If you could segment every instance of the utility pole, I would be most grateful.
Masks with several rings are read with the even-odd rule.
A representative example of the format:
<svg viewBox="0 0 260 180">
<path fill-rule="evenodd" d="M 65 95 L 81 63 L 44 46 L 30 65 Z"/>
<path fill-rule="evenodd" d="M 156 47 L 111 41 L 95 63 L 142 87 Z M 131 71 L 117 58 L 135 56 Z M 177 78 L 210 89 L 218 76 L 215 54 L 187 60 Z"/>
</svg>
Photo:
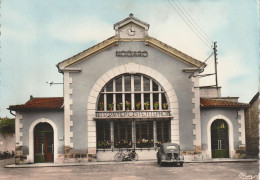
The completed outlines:
<svg viewBox="0 0 260 180">
<path fill-rule="evenodd" d="M 214 54 L 215 68 L 215 74 L 216 88 L 218 88 L 218 84 L 217 71 L 217 48 L 216 50 L 217 46 L 216 43 L 218 42 L 214 42 L 214 48 L 213 46 Z"/>
</svg>

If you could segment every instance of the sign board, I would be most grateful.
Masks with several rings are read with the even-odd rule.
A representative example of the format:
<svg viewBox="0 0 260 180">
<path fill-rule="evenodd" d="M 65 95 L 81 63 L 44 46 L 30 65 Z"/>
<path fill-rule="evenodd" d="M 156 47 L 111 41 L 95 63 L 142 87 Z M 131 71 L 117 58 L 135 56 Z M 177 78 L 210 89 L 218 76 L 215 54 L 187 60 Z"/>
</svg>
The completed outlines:
<svg viewBox="0 0 260 180">
<path fill-rule="evenodd" d="M 130 51 L 116 51 L 116 56 L 121 57 L 146 57 L 148 56 L 148 52 L 146 51 L 132 51 L 128 50 Z"/>
<path fill-rule="evenodd" d="M 96 118 L 94 119 L 117 119 L 136 118 L 170 118 L 172 117 L 170 111 L 121 111 L 117 112 L 117 111 L 108 112 L 104 112 L 98 111 L 100 112 L 96 112 Z"/>
</svg>

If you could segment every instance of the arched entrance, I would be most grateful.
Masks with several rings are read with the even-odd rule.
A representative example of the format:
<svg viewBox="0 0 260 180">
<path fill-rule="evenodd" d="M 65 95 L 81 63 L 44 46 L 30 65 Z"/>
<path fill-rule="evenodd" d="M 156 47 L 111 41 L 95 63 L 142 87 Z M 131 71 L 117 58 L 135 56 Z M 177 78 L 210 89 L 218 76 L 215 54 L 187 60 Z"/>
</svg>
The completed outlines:
<svg viewBox="0 0 260 180">
<path fill-rule="evenodd" d="M 170 119 L 171 126 L 170 124 L 172 134 L 170 134 L 170 138 L 171 142 L 177 143 L 179 144 L 180 137 L 179 134 L 179 110 L 178 99 L 176 95 L 175 91 L 171 84 L 162 74 L 155 70 L 149 67 L 142 65 L 134 63 L 129 63 L 114 68 L 105 73 L 97 80 L 90 93 L 88 99 L 87 111 L 88 115 L 87 125 L 88 139 L 88 151 L 95 153 L 97 148 L 96 143 L 97 145 L 96 136 L 96 121 L 94 120 L 96 117 L 97 102 L 99 103 L 100 96 L 99 96 L 102 89 L 110 80 L 120 75 L 127 74 L 131 75 L 138 74 L 142 74 L 151 78 L 157 82 L 159 82 L 162 88 L 167 96 L 168 104 L 168 110 L 174 118 Z M 144 107 L 143 104 L 146 100 L 141 97 L 141 102 L 144 99 L 144 101 L 140 103 L 140 108 Z M 131 96 L 131 101 L 135 102 L 135 96 Z M 135 87 L 134 83 L 131 79 L 131 86 Z M 137 105 L 132 103 L 130 106 L 133 109 L 131 106 L 135 106 Z M 113 105 L 112 109 L 116 109 L 115 105 Z M 122 98 L 122 102 L 126 102 L 124 101 L 127 100 Z M 104 108 L 108 106 L 104 104 Z M 150 106 L 154 104 L 150 103 Z M 126 107 L 123 105 L 122 103 L 122 107 Z M 157 92 L 160 93 L 162 92 Z"/>
<path fill-rule="evenodd" d="M 126 73 L 118 76 L 110 80 L 102 89 L 99 94 L 96 105 L 96 119 L 97 149 L 132 148 L 153 148 L 162 143 L 167 142 L 171 142 L 171 129 L 170 122 L 172 117 L 168 106 L 169 102 L 167 95 L 163 87 L 153 79 L 146 75 L 139 73 L 132 74 Z"/>
<path fill-rule="evenodd" d="M 228 125 L 225 120 L 221 119 L 216 119 L 211 125 L 211 144 L 212 154 L 212 158 L 229 158 L 229 130 Z"/>
<path fill-rule="evenodd" d="M 34 162 L 37 163 L 49 162 L 53 162 L 54 156 L 54 134 L 52 126 L 48 123 L 44 122 L 43 123 L 39 123 L 35 126 L 34 131 Z"/>
</svg>

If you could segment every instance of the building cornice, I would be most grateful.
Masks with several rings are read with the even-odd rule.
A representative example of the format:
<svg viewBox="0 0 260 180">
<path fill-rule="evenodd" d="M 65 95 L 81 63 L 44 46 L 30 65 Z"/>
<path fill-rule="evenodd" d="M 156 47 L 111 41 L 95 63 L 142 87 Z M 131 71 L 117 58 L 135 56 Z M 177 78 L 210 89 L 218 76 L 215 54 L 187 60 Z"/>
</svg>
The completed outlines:
<svg viewBox="0 0 260 180">
<path fill-rule="evenodd" d="M 79 72 L 81 70 L 79 69 L 72 69 L 67 67 L 71 65 L 78 63 L 87 58 L 89 58 L 107 49 L 119 44 L 119 42 L 134 42 L 138 41 L 139 42 L 143 42 L 147 45 L 155 48 L 183 62 L 196 68 L 203 69 L 206 65 L 202 62 L 193 58 L 182 52 L 156 39 L 149 36 L 144 37 L 146 38 L 132 39 L 128 38 L 124 39 L 125 38 L 119 38 L 118 36 L 114 36 L 110 38 L 86 50 L 78 54 L 59 63 L 57 65 L 59 72 L 66 70 L 75 72 Z"/>
<path fill-rule="evenodd" d="M 65 72 L 63 71 L 74 72 L 80 72 L 83 70 L 80 68 L 71 68 L 68 67 L 64 68 L 60 68 L 60 71 Z"/>
<path fill-rule="evenodd" d="M 206 64 L 187 55 L 188 54 L 183 53 L 180 51 L 158 40 L 149 36 L 148 35 L 145 39 L 145 44 L 151 46 L 160 50 L 170 55 L 187 64 L 195 66 L 203 69 L 206 65 Z"/>
<path fill-rule="evenodd" d="M 140 26 L 141 27 L 143 27 L 147 32 L 148 30 L 150 25 L 149 24 L 134 17 L 132 13 L 128 15 L 130 16 L 122 20 L 115 24 L 114 23 L 114 28 L 116 31 L 121 27 L 126 25 L 132 22 L 133 23 L 134 23 Z"/>
<path fill-rule="evenodd" d="M 203 71 L 203 68 L 186 68 L 182 70 L 184 71 L 182 72 L 191 73 L 198 71 L 201 72 Z"/>
<path fill-rule="evenodd" d="M 77 63 L 83 59 L 87 57 L 90 57 L 107 49 L 113 46 L 118 45 L 118 41 L 119 41 L 117 37 L 115 36 L 112 37 L 88 49 L 76 55 L 61 62 L 57 64 L 57 66 L 59 70 L 60 71 L 66 67 L 75 63 Z"/>
</svg>

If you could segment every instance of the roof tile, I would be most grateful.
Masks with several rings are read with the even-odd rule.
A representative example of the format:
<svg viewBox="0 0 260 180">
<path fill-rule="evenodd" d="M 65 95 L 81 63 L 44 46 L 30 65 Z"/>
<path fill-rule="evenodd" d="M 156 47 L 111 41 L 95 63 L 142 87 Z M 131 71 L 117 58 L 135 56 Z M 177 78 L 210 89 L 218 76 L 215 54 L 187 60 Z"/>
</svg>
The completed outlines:
<svg viewBox="0 0 260 180">
<path fill-rule="evenodd" d="M 203 107 L 228 107 L 232 108 L 237 107 L 249 107 L 249 104 L 245 103 L 234 102 L 228 101 L 219 100 L 206 98 L 201 98 L 200 101 L 200 106 Z"/>
<path fill-rule="evenodd" d="M 24 104 L 19 105 L 15 105 L 9 106 L 9 108 L 7 109 L 14 110 L 52 110 L 63 109 L 63 97 L 47 97 L 45 98 L 33 98 L 28 101 Z"/>
<path fill-rule="evenodd" d="M 48 97 L 44 98 L 33 98 L 28 101 L 24 104 L 18 105 L 13 105 L 9 106 L 8 110 L 16 110 L 14 111 L 23 110 L 54 110 L 63 109 L 63 101 L 64 103 L 63 97 Z M 201 98 L 200 101 L 200 105 L 202 108 L 215 107 L 228 107 L 232 108 L 237 107 L 249 107 L 250 105 L 246 103 L 242 103 L 236 102 L 227 101 L 205 98 Z"/>
</svg>

